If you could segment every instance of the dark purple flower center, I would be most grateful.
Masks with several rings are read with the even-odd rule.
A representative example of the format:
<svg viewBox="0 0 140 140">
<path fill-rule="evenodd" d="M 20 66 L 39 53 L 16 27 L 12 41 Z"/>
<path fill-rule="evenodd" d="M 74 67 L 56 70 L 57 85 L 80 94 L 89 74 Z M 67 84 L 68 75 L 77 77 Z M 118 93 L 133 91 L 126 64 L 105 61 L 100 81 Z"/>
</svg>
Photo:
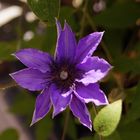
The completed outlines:
<svg viewBox="0 0 140 140">
<path fill-rule="evenodd" d="M 69 88 L 70 87 L 74 84 L 75 78 L 77 77 L 78 73 L 78 71 L 76 69 L 74 64 L 70 64 L 69 62 L 65 62 L 61 63 L 63 62 L 59 63 L 61 64 L 57 63 L 54 62 L 51 66 L 51 81 L 56 84 L 58 88 L 65 89 Z"/>
</svg>

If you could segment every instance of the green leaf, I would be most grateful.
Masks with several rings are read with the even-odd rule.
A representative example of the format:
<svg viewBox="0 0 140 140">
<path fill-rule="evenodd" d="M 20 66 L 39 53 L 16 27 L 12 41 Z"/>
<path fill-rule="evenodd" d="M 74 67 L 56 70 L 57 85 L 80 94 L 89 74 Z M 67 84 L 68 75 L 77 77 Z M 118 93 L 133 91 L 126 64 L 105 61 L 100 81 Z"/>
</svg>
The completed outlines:
<svg viewBox="0 0 140 140">
<path fill-rule="evenodd" d="M 19 140 L 19 138 L 18 134 L 16 130 L 12 128 L 10 128 L 4 131 L 4 132 L 0 134 L 0 140 Z"/>
<path fill-rule="evenodd" d="M 132 72 L 136 74 L 139 74 L 140 70 L 140 60 L 139 62 L 140 58 L 140 57 L 134 58 L 132 59 L 125 56 L 122 56 L 118 57 L 118 58 L 114 60 L 113 65 L 115 66 L 114 69 L 114 70 L 119 71 L 123 73 Z"/>
<path fill-rule="evenodd" d="M 116 128 L 119 122 L 121 116 L 122 106 L 122 100 L 119 100 L 115 102 L 106 106 L 107 107 L 102 108 L 97 115 L 94 120 L 94 128 L 96 132 L 103 136 L 109 136 Z"/>
<path fill-rule="evenodd" d="M 120 29 L 107 29 L 105 32 L 104 37 L 106 46 L 110 53 L 113 59 L 114 61 L 114 59 L 118 59 L 118 56 L 120 56 L 122 52 L 123 43 L 122 40 L 124 39 L 125 31 Z"/>
<path fill-rule="evenodd" d="M 96 23 L 96 24 L 110 28 L 125 28 L 131 26 L 136 25 L 136 21 L 139 17 L 140 13 L 140 4 L 135 2 L 126 2 L 122 3 L 119 3 L 115 4 L 111 7 L 96 16 L 95 16 L 94 20 Z"/>
<path fill-rule="evenodd" d="M 58 17 L 59 13 L 60 4 L 60 0 L 27 0 L 28 4 L 33 12 L 42 20 L 45 22 L 46 22 L 50 25 L 54 23 L 55 21 L 55 17 Z"/>
</svg>

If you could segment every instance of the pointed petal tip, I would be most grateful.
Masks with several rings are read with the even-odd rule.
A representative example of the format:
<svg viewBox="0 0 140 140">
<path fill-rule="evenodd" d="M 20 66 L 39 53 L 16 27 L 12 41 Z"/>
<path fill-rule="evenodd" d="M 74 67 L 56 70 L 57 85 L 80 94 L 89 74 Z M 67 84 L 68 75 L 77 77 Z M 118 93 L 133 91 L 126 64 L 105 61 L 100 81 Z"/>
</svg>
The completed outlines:
<svg viewBox="0 0 140 140">
<path fill-rule="evenodd" d="M 52 114 L 52 119 L 54 119 L 57 114 L 54 112 Z"/>
<path fill-rule="evenodd" d="M 98 32 L 99 31 L 91 33 L 91 35 L 97 35 L 99 39 L 99 41 L 100 43 L 102 39 L 105 32 L 106 31 L 100 31 Z"/>
<path fill-rule="evenodd" d="M 93 101 L 93 105 L 94 104 L 97 106 L 105 106 L 109 104 L 107 97 L 105 95 L 105 101 L 103 102 L 96 102 L 96 105 Z"/>
<path fill-rule="evenodd" d="M 10 73 L 9 76 L 12 77 L 12 73 Z"/>
<path fill-rule="evenodd" d="M 60 22 L 56 16 L 55 19 L 56 25 L 59 24 L 60 24 Z"/>
<path fill-rule="evenodd" d="M 55 117 L 66 109 L 66 106 L 65 108 L 61 108 L 59 111 L 55 111 L 55 108 L 52 115 L 52 119 L 54 119 L 54 117 Z"/>
<path fill-rule="evenodd" d="M 26 48 L 28 49 L 22 49 L 15 52 L 11 54 L 11 55 L 15 57 L 19 60 L 20 60 L 19 57 L 21 51 L 31 50 L 29 49 L 31 48 Z"/>
<path fill-rule="evenodd" d="M 52 119 L 54 119 L 54 117 L 55 117 L 66 109 L 67 108 L 62 108 L 58 111 L 55 110 L 55 107 L 52 115 Z"/>
<path fill-rule="evenodd" d="M 65 24 L 67 24 L 66 18 L 64 21 Z"/>
<path fill-rule="evenodd" d="M 92 131 L 92 124 L 87 128 L 91 129 L 89 130 Z"/>
<path fill-rule="evenodd" d="M 9 76 L 13 79 L 15 79 L 14 76 L 16 73 L 17 72 L 12 72 L 14 73 L 10 73 Z"/>
<path fill-rule="evenodd" d="M 53 113 L 52 113 L 52 119 L 54 119 L 59 114 L 60 114 L 55 111 L 55 109 L 53 110 Z M 53 107 L 54 108 L 54 107 Z"/>
<path fill-rule="evenodd" d="M 31 123 L 30 126 L 31 127 L 38 121 L 40 120 L 36 120 L 33 118 Z"/>
<path fill-rule="evenodd" d="M 93 103 L 94 104 L 97 106 L 105 106 L 109 104 L 107 100 L 106 102 L 102 103 L 95 103 L 97 104 Z"/>
<path fill-rule="evenodd" d="M 103 36 L 105 32 L 106 31 L 100 31 L 102 32 L 97 32 L 100 34 L 101 38 L 101 40 Z"/>
<path fill-rule="evenodd" d="M 92 123 L 90 118 L 90 124 L 89 125 L 82 123 L 85 127 L 87 127 L 91 132 L 92 130 Z M 80 122 L 80 119 L 79 120 Z"/>
<path fill-rule="evenodd" d="M 15 53 L 10 54 L 15 57 Z"/>
<path fill-rule="evenodd" d="M 33 120 L 32 121 L 30 125 L 31 128 L 35 123 L 36 123 L 41 120 L 41 118 L 37 118 L 39 119 Z"/>
<path fill-rule="evenodd" d="M 115 67 L 109 64 L 110 68 L 108 69 L 111 70 Z"/>
<path fill-rule="evenodd" d="M 18 55 L 18 54 L 20 51 L 21 50 L 17 51 L 11 54 L 13 56 L 19 60 Z"/>
<path fill-rule="evenodd" d="M 62 27 L 60 21 L 56 18 L 55 17 L 56 23 L 57 33 L 58 37 L 58 39 L 62 31 Z"/>
<path fill-rule="evenodd" d="M 55 19 L 56 23 L 58 20 L 58 18 L 56 16 Z"/>
<path fill-rule="evenodd" d="M 105 32 L 106 31 L 101 31 L 101 34 L 104 34 Z"/>
<path fill-rule="evenodd" d="M 35 123 L 36 122 L 31 122 L 30 127 L 32 127 Z"/>
<path fill-rule="evenodd" d="M 65 107 L 66 108 L 63 107 L 62 106 L 60 110 L 55 110 L 55 106 L 54 109 L 52 116 L 52 119 L 62 112 L 67 108 Z"/>
<path fill-rule="evenodd" d="M 15 82 L 15 84 L 20 86 L 16 81 L 14 77 L 14 73 L 10 73 L 9 75 Z"/>
<path fill-rule="evenodd" d="M 63 30 L 65 31 L 67 29 L 71 31 L 72 33 L 72 30 L 70 26 L 65 19 L 64 25 L 64 29 Z"/>
<path fill-rule="evenodd" d="M 92 123 L 91 120 L 89 125 L 82 123 L 80 123 L 84 125 L 83 126 L 87 127 L 91 132 L 92 130 Z M 81 122 L 80 119 L 81 118 L 78 118 L 79 122 Z"/>
<path fill-rule="evenodd" d="M 10 73 L 9 75 L 14 81 L 13 73 Z"/>
<path fill-rule="evenodd" d="M 77 119 L 86 127 L 91 131 L 92 131 L 92 123 L 91 120 L 89 125 L 85 124 L 80 121 L 80 118 Z"/>
<path fill-rule="evenodd" d="M 105 97 L 105 101 L 104 105 L 108 105 L 109 103 L 109 102 L 106 96 Z"/>
</svg>

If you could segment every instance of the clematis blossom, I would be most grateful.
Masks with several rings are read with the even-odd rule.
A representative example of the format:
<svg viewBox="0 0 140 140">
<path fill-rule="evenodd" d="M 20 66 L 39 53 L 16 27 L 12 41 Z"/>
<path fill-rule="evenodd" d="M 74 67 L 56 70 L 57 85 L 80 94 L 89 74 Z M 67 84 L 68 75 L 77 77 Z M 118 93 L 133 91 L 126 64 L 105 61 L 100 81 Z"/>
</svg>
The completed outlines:
<svg viewBox="0 0 140 140">
<path fill-rule="evenodd" d="M 79 40 L 77 44 L 74 34 L 71 29 L 69 25 L 65 22 L 63 30 L 58 20 L 56 20 L 57 30 L 58 34 L 55 54 L 56 55 L 52 56 L 45 52 L 32 48 L 19 50 L 14 54 L 16 58 L 20 60 L 27 68 L 24 69 L 11 74 L 10 75 L 20 86 L 26 89 L 33 91 L 42 91 L 37 97 L 36 101 L 35 108 L 31 124 L 33 124 L 45 117 L 53 105 L 53 118 L 57 115 L 68 107 L 69 107 L 75 117 L 77 117 L 82 124 L 92 130 L 92 124 L 90 115 L 86 106 L 86 102 L 87 103 L 91 102 L 98 106 L 101 105 L 105 105 L 109 103 L 104 93 L 99 86 L 98 81 L 105 77 L 111 68 L 111 65 L 106 61 L 96 56 L 91 57 L 93 53 L 101 41 L 104 32 L 94 32 Z"/>
</svg>

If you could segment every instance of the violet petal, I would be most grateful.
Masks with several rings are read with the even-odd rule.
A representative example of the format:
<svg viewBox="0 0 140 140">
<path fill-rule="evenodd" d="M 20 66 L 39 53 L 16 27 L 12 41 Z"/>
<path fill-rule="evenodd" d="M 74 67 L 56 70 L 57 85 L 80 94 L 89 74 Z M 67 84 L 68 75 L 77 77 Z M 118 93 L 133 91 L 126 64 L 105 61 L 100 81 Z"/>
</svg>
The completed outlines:
<svg viewBox="0 0 140 140">
<path fill-rule="evenodd" d="M 90 84 L 91 83 L 95 83 L 97 82 L 107 75 L 107 74 L 112 67 L 111 66 L 108 62 L 103 59 L 101 59 L 97 57 L 89 57 L 85 62 L 77 65 L 77 68 L 81 70 L 82 72 L 83 70 L 83 77 L 81 79 L 77 79 L 78 82 L 81 82 L 85 84 L 86 85 Z"/>
<path fill-rule="evenodd" d="M 47 84 L 48 80 L 46 77 L 47 77 L 47 74 L 46 73 L 42 73 L 42 72 L 36 69 L 27 68 L 22 70 L 21 70 L 14 73 L 11 73 L 10 75 L 17 83 L 18 84 L 22 87 L 28 89 L 32 91 L 41 90 L 45 88 Z"/>
<path fill-rule="evenodd" d="M 99 87 L 99 84 L 98 83 L 90 84 L 86 86 L 85 85 L 81 83 L 77 83 L 75 88 L 75 92 L 74 92 L 78 98 L 82 100 L 86 103 L 92 102 L 96 105 L 98 106 L 100 105 L 104 105 L 108 104 L 108 101 L 105 94 L 104 93 Z"/>
<path fill-rule="evenodd" d="M 32 125 L 40 120 L 45 117 L 45 116 L 49 111 L 51 107 L 50 95 L 49 88 L 45 89 L 44 89 L 41 94 L 40 94 L 37 96 L 35 108 L 33 116 L 31 125 Z"/>
<path fill-rule="evenodd" d="M 92 33 L 85 37 L 79 40 L 81 41 L 78 42 L 78 46 L 76 52 L 76 56 L 75 58 L 77 63 L 82 62 L 87 56 L 91 56 L 93 52 L 94 52 L 101 41 L 102 37 L 104 33 L 105 32 L 96 32 Z"/>
<path fill-rule="evenodd" d="M 67 91 L 67 93 L 61 93 L 63 92 L 54 85 L 51 86 L 51 92 L 52 90 L 51 94 L 51 98 L 54 109 L 53 114 L 52 118 L 53 116 L 53 118 L 61 112 L 65 110 L 67 106 L 68 106 L 71 99 L 71 92 L 73 91 L 69 90 L 71 91 Z"/>
<path fill-rule="evenodd" d="M 56 18 L 56 22 L 57 32 L 57 36 L 59 37 L 62 30 L 62 28 L 60 23 Z"/>
<path fill-rule="evenodd" d="M 57 45 L 56 57 L 58 61 L 65 60 L 69 60 L 70 62 L 74 62 L 73 61 L 75 54 L 76 46 L 76 42 L 75 37 L 69 25 L 65 22 L 64 28 L 61 32 L 59 38 L 58 36 Z"/>
<path fill-rule="evenodd" d="M 86 106 L 85 103 L 81 102 L 74 94 L 73 96 L 69 106 L 74 116 L 77 117 L 82 124 L 87 127 L 91 130 L 92 130 L 92 124 L 91 120 L 90 115 Z"/>
<path fill-rule="evenodd" d="M 50 59 L 52 59 L 50 55 L 49 54 L 36 49 L 31 49 L 31 48 L 29 49 L 23 49 L 19 51 L 18 51 L 14 54 L 16 57 L 17 58 L 25 65 L 28 67 L 37 69 L 43 72 L 49 71 L 50 70 L 50 66 L 48 65 L 50 65 L 52 60 Z"/>
</svg>

